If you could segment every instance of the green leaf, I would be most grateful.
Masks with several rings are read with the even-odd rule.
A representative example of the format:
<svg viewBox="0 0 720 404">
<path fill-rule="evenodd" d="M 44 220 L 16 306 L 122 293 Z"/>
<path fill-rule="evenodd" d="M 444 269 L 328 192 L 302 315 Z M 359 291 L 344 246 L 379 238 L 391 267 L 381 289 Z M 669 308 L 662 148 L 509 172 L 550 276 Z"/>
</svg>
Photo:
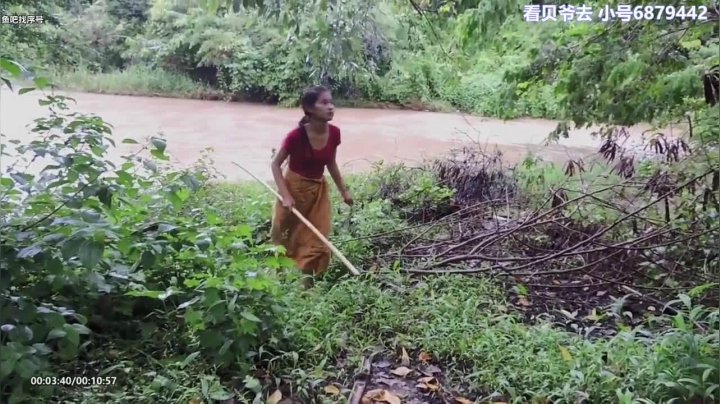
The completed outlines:
<svg viewBox="0 0 720 404">
<path fill-rule="evenodd" d="M 125 138 L 127 139 L 123 139 L 121 143 L 126 144 L 139 144 L 136 140 L 129 138 Z"/>
<path fill-rule="evenodd" d="M 28 379 L 36 373 L 39 368 L 34 362 L 29 359 L 21 359 L 15 366 L 15 371 L 20 378 L 24 379 Z"/>
<path fill-rule="evenodd" d="M 18 252 L 17 257 L 18 259 L 27 258 L 31 258 L 38 254 L 42 252 L 42 249 L 37 245 L 32 245 L 22 249 Z"/>
<path fill-rule="evenodd" d="M 65 235 L 53 233 L 43 237 L 43 242 L 50 244 L 55 244 L 65 239 Z"/>
<path fill-rule="evenodd" d="M 66 360 L 75 359 L 78 353 L 79 347 L 78 349 L 78 344 L 74 343 L 69 338 L 64 338 L 59 340 L 58 345 L 58 356 L 61 358 Z"/>
<path fill-rule="evenodd" d="M 233 399 L 234 395 L 224 390 L 216 390 L 218 391 L 214 391 L 209 394 L 210 399 L 217 401 L 221 401 Z"/>
<path fill-rule="evenodd" d="M 232 339 L 225 342 L 218 352 L 218 355 L 221 356 L 225 355 L 231 346 L 234 341 Z"/>
<path fill-rule="evenodd" d="M 263 321 L 253 314 L 247 311 L 245 311 L 240 314 L 243 318 L 244 318 L 250 321 L 259 323 Z"/>
<path fill-rule="evenodd" d="M 87 279 L 90 284 L 94 286 L 97 291 L 105 293 L 109 293 L 112 291 L 112 287 L 106 281 L 104 276 L 96 272 L 91 272 L 87 274 Z"/>
<path fill-rule="evenodd" d="M 691 297 L 685 294 L 680 294 L 678 297 L 686 307 L 687 309 L 691 309 L 692 307 Z"/>
<path fill-rule="evenodd" d="M 203 304 L 208 307 L 211 307 L 221 300 L 219 292 L 217 288 L 211 287 L 213 288 L 207 287 L 204 292 Z"/>
<path fill-rule="evenodd" d="M 166 143 L 163 139 L 156 137 L 151 137 L 151 142 L 161 154 L 165 151 L 166 147 Z"/>
<path fill-rule="evenodd" d="M 147 339 L 150 338 L 157 332 L 158 328 L 157 324 L 150 322 L 145 322 L 140 324 L 140 328 L 142 336 L 143 339 Z"/>
<path fill-rule="evenodd" d="M 16 350 L 16 345 L 7 344 L 3 346 L 3 349 L 0 349 L 0 360 L 4 361 L 11 360 L 15 361 L 21 358 L 23 355 Z"/>
<path fill-rule="evenodd" d="M 84 335 L 88 335 L 92 333 L 92 331 L 87 327 L 81 324 L 76 323 L 71 325 L 73 329 L 74 329 L 80 334 Z"/>
<path fill-rule="evenodd" d="M 163 376 L 159 375 L 157 375 L 152 382 L 150 386 L 151 389 L 155 391 L 159 391 L 168 386 L 171 384 L 171 381 L 167 378 Z"/>
<path fill-rule="evenodd" d="M 105 150 L 103 147 L 99 146 L 93 146 L 92 145 L 91 150 L 95 156 L 100 157 L 102 157 L 105 152 Z"/>
<path fill-rule="evenodd" d="M 42 356 L 51 354 L 52 353 L 52 349 L 45 344 L 43 343 L 36 343 L 31 346 L 37 350 L 38 355 L 42 355 Z"/>
<path fill-rule="evenodd" d="M 149 269 L 153 268 L 154 265 L 156 260 L 155 254 L 154 254 L 150 251 L 144 251 L 141 255 L 141 263 L 144 268 Z"/>
<path fill-rule="evenodd" d="M 112 192 L 109 188 L 109 187 L 104 186 L 106 187 L 101 187 L 98 191 L 96 195 L 102 204 L 103 203 L 108 209 L 112 208 Z"/>
<path fill-rule="evenodd" d="M 209 248 L 211 244 L 211 240 L 208 238 L 201 238 L 196 241 L 196 245 L 201 251 L 205 251 Z"/>
<path fill-rule="evenodd" d="M 64 259 L 68 260 L 75 256 L 77 256 L 81 246 L 85 243 L 84 239 L 80 237 L 75 237 L 68 239 L 63 243 L 61 248 L 62 254 Z"/>
<path fill-rule="evenodd" d="M 183 360 L 182 365 L 183 368 L 186 367 L 194 360 L 200 355 L 200 352 L 198 351 L 189 355 Z"/>
<path fill-rule="evenodd" d="M 247 238 L 251 238 L 252 236 L 252 227 L 246 224 L 242 224 L 237 226 L 235 230 L 235 234 L 239 237 Z"/>
<path fill-rule="evenodd" d="M 143 165 L 148 169 L 153 172 L 157 172 L 157 166 L 153 161 L 149 160 L 143 160 Z"/>
<path fill-rule="evenodd" d="M 90 223 L 97 223 L 100 219 L 100 214 L 97 212 L 91 209 L 83 209 L 80 214 L 83 221 Z"/>
<path fill-rule="evenodd" d="M 25 343 L 30 342 L 33 338 L 33 332 L 28 326 L 24 325 L 20 325 L 15 327 L 11 330 L 9 334 L 12 341 Z"/>
<path fill-rule="evenodd" d="M 118 363 L 102 370 L 98 373 L 98 376 L 103 376 L 112 372 L 117 369 L 123 368 L 126 366 L 122 363 Z"/>
<path fill-rule="evenodd" d="M 64 338 L 67 334 L 65 330 L 58 328 L 56 328 L 51 330 L 48 334 L 46 341 L 51 341 L 49 340 Z"/>
<path fill-rule="evenodd" d="M 61 314 L 53 312 L 54 313 L 47 313 L 42 315 L 42 317 L 49 326 L 57 329 L 61 329 L 64 325 L 66 323 L 65 319 Z M 61 337 L 65 335 L 63 334 Z"/>
<path fill-rule="evenodd" d="M 35 77 L 33 80 L 33 81 L 37 88 L 44 88 L 50 85 L 50 83 L 48 79 L 44 77 Z"/>
<path fill-rule="evenodd" d="M 134 178 L 132 175 L 127 172 L 123 170 L 119 170 L 114 173 L 118 176 L 118 182 L 125 185 L 128 185 L 132 183 Z"/>
<path fill-rule="evenodd" d="M 199 181 L 197 179 L 194 175 L 182 175 L 181 179 L 188 187 L 194 191 L 196 191 L 199 189 L 200 185 Z"/>
<path fill-rule="evenodd" d="M 156 299 L 165 292 L 161 291 L 155 291 L 146 290 L 142 291 L 130 291 L 125 294 L 129 296 L 142 297 L 147 297 Z"/>
<path fill-rule="evenodd" d="M 200 312 L 190 309 L 185 312 L 184 317 L 186 323 L 190 325 L 200 324 L 203 320 L 202 315 Z"/>
<path fill-rule="evenodd" d="M 0 361 L 0 378 L 4 378 L 11 374 L 14 371 L 16 363 L 17 363 L 17 359 L 13 358 L 8 359 Z"/>
<path fill-rule="evenodd" d="M 16 62 L 5 58 L 0 58 L 0 68 L 1 68 L 11 74 L 14 78 L 19 78 L 23 70 L 22 66 Z"/>
<path fill-rule="evenodd" d="M 199 341 L 202 347 L 210 349 L 214 349 L 221 346 L 223 340 L 222 336 L 219 332 L 212 330 L 207 330 L 200 333 L 199 337 Z"/>
<path fill-rule="evenodd" d="M 177 291 L 172 287 L 170 287 L 166 289 L 167 290 L 159 295 L 158 294 L 158 299 L 163 300 L 163 301 L 170 297 L 171 296 L 177 293 Z"/>
<path fill-rule="evenodd" d="M 691 289 L 688 293 L 688 295 L 692 297 L 696 297 L 700 296 L 703 292 L 707 290 L 717 286 L 719 284 L 717 283 L 707 283 L 705 284 L 699 285 Z"/>
<path fill-rule="evenodd" d="M 88 269 L 94 269 L 95 267 L 102 258 L 105 246 L 104 243 L 92 240 L 93 241 L 88 240 L 83 243 L 80 247 L 78 255 L 84 267 Z"/>
<path fill-rule="evenodd" d="M 170 160 L 168 159 L 170 158 L 161 151 L 157 149 L 155 149 L 151 151 L 151 154 L 156 158 L 160 160 L 166 161 Z"/>
<path fill-rule="evenodd" d="M 694 49 L 699 48 L 703 45 L 702 44 L 700 39 L 696 39 L 692 40 L 686 41 L 681 41 L 680 44 L 683 48 L 688 49 Z"/>
<path fill-rule="evenodd" d="M 21 88 L 18 92 L 19 95 L 22 95 L 33 91 L 37 89 L 36 88 L 30 87 L 26 88 Z"/>
<path fill-rule="evenodd" d="M 10 90 L 11 91 L 13 91 L 12 83 L 7 79 L 3 77 L 0 77 L 0 81 L 1 79 L 7 86 Z"/>
<path fill-rule="evenodd" d="M 245 387 L 257 393 L 261 392 L 262 390 L 262 386 L 259 380 L 251 377 L 250 376 L 246 376 L 245 381 Z"/>
<path fill-rule="evenodd" d="M 88 320 L 86 319 L 88 318 L 83 315 L 78 313 L 72 313 L 72 317 L 76 319 L 80 324 L 87 324 Z"/>
<path fill-rule="evenodd" d="M 69 342 L 72 346 L 77 347 L 79 344 L 80 338 L 80 334 L 72 325 L 68 324 L 64 325 L 64 329 L 66 333 L 65 340 Z"/>
</svg>

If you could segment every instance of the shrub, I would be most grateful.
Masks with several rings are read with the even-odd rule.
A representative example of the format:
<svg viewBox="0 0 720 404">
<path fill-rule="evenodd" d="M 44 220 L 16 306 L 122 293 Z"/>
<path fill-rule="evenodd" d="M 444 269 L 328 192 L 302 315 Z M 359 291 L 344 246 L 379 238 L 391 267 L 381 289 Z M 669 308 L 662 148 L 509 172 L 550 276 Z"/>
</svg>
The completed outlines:
<svg viewBox="0 0 720 404">
<path fill-rule="evenodd" d="M 226 227 L 214 207 L 193 204 L 210 180 L 205 170 L 175 170 L 167 166 L 166 141 L 157 135 L 143 145 L 132 139 L 122 140 L 130 154 L 119 158 L 112 150 L 116 145 L 111 126 L 99 117 L 69 112 L 68 97 L 51 95 L 39 101 L 50 108 L 49 117 L 36 119 L 32 132 L 41 136 L 25 144 L 15 140 L 15 153 L 2 150 L 13 162 L 1 178 L 0 187 L 3 233 L 0 248 L 0 339 L 2 396 L 15 403 L 31 396 L 52 397 L 54 387 L 37 387 L 30 379 L 37 376 L 61 377 L 72 374 L 72 369 L 58 371 L 58 363 L 76 360 L 121 335 L 126 339 L 142 339 L 155 330 L 170 332 L 169 342 L 193 359 L 202 353 L 201 359 L 218 366 L 245 369 L 247 361 L 273 333 L 276 315 L 282 311 L 274 271 L 290 264 L 279 248 L 257 243 L 256 229 L 243 222 Z M 2 59 L 3 79 L 9 73 L 18 76 L 21 70 L 9 60 Z M 37 77 L 34 84 L 41 88 L 48 82 Z M 123 376 L 109 368 L 106 377 Z"/>
</svg>

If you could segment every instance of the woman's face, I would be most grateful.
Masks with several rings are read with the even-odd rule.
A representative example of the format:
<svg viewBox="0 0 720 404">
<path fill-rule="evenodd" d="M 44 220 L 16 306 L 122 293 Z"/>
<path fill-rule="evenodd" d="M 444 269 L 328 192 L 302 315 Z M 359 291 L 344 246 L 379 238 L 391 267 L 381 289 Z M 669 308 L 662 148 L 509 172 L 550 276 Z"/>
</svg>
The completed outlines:
<svg viewBox="0 0 720 404">
<path fill-rule="evenodd" d="M 316 118 L 327 122 L 332 120 L 334 116 L 334 106 L 332 102 L 332 97 L 330 91 L 326 91 L 321 93 L 317 101 L 313 107 L 312 116 Z"/>
</svg>

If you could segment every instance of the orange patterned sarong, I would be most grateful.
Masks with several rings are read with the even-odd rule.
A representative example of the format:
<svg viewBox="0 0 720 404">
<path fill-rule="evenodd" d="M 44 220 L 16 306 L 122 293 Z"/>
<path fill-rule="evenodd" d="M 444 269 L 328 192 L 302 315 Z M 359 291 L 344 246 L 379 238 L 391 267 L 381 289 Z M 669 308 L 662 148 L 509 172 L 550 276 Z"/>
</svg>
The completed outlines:
<svg viewBox="0 0 720 404">
<path fill-rule="evenodd" d="M 286 247 L 286 255 L 293 260 L 301 271 L 308 275 L 317 275 L 325 271 L 330 264 L 331 254 L 330 250 L 309 228 L 278 200 L 276 200 L 273 213 L 272 222 L 271 239 L 274 244 Z M 316 179 L 307 178 L 287 169 L 284 178 L 289 192 L 295 202 L 295 208 L 327 238 L 331 229 L 331 208 L 328 191 L 328 185 L 324 178 Z"/>
</svg>

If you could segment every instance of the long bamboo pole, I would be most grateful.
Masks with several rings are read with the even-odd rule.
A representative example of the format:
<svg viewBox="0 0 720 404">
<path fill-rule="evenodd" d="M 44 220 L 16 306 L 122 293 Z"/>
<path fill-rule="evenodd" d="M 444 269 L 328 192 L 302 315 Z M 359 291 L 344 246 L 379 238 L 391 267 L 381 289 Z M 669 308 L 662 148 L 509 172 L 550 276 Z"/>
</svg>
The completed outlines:
<svg viewBox="0 0 720 404">
<path fill-rule="evenodd" d="M 292 211 L 326 246 L 328 246 L 331 250 L 345 265 L 354 275 L 360 275 L 360 272 L 355 267 L 326 237 L 296 209 L 293 206 Z M 235 162 L 231 162 L 267 188 L 272 193 L 280 200 L 282 200 L 281 195 L 266 183 L 249 171 L 237 163 Z"/>
</svg>

